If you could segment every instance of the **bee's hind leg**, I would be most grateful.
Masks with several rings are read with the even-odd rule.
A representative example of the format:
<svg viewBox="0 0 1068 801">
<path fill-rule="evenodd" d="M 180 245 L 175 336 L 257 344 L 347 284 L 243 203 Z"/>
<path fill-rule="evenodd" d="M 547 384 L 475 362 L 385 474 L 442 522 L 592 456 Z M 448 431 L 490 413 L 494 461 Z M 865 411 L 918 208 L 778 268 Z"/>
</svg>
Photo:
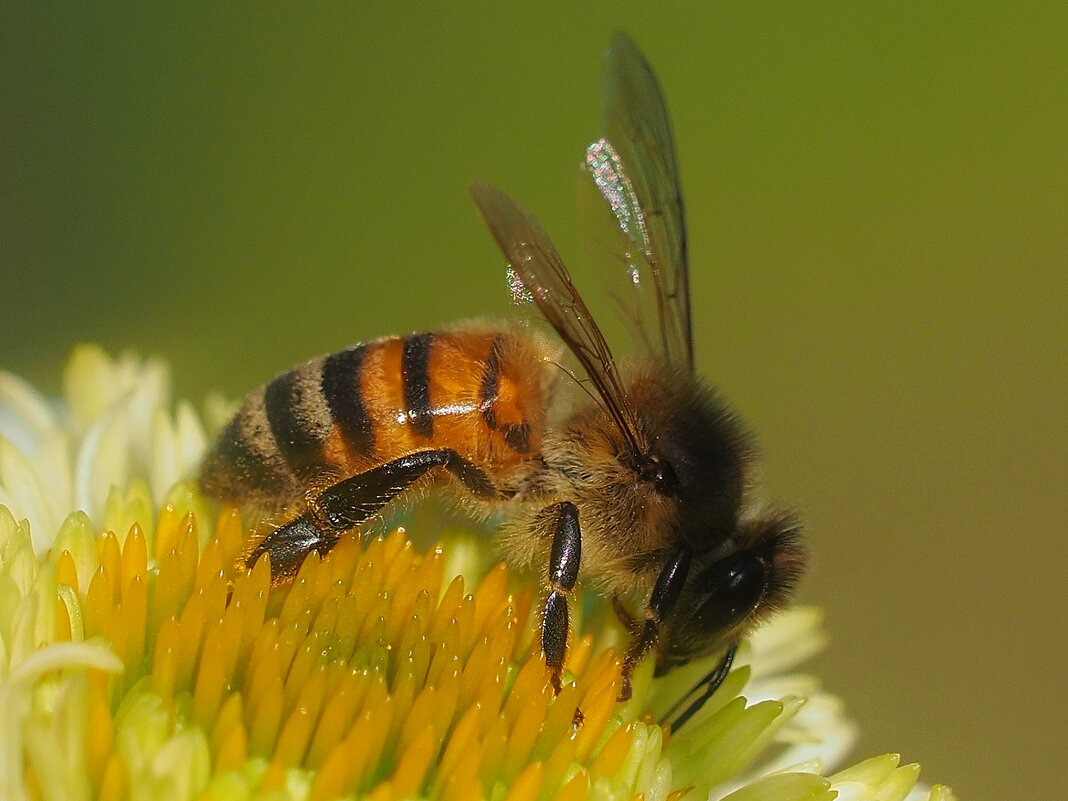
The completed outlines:
<svg viewBox="0 0 1068 801">
<path fill-rule="evenodd" d="M 688 550 L 682 549 L 672 555 L 667 561 L 658 576 L 646 607 L 644 619 L 640 622 L 636 621 L 632 633 L 633 639 L 624 656 L 619 701 L 629 700 L 632 694 L 631 677 L 633 670 L 656 643 L 663 619 L 670 613 L 678 599 L 687 577 L 691 562 L 691 555 Z"/>
<path fill-rule="evenodd" d="M 483 471 L 449 448 L 409 454 L 334 484 L 309 500 L 307 508 L 301 515 L 271 532 L 250 551 L 245 560 L 246 567 L 250 569 L 263 554 L 270 554 L 272 583 L 280 583 L 294 578 L 307 555 L 314 551 L 324 555 L 337 543 L 343 533 L 360 525 L 377 513 L 389 502 L 434 468 L 443 467 L 453 474 L 474 494 L 490 498 L 498 494 Z"/>
<path fill-rule="evenodd" d="M 548 513 L 556 515 L 548 569 L 550 590 L 544 605 L 542 628 L 542 646 L 554 691 L 559 694 L 561 688 L 561 678 L 569 631 L 569 614 L 567 597 L 573 589 L 577 580 L 581 556 L 581 534 L 576 506 L 569 502 L 562 502 L 546 509 Z"/>
<path fill-rule="evenodd" d="M 305 558 L 313 551 L 325 555 L 340 538 L 340 533 L 322 529 L 315 524 L 309 514 L 305 512 L 289 522 L 271 531 L 248 552 L 244 559 L 245 568 L 250 570 L 264 554 L 269 554 L 271 569 L 271 582 L 276 585 L 287 582 L 295 578 Z"/>
</svg>

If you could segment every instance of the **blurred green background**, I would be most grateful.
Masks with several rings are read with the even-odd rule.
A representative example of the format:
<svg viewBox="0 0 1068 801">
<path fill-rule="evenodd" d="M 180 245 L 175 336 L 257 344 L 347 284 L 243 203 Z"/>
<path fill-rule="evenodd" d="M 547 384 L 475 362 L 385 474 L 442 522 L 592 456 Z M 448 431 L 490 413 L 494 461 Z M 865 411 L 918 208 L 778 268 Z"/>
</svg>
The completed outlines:
<svg viewBox="0 0 1068 801">
<path fill-rule="evenodd" d="M 0 294 L 0 362 L 53 391 L 70 345 L 86 339 L 168 357 L 180 394 L 197 398 L 216 387 L 233 397 L 304 357 L 366 338 L 505 309 L 500 258 L 472 209 L 465 186 L 475 177 L 493 181 L 536 211 L 583 282 L 582 238 L 574 202 L 575 170 L 583 145 L 597 135 L 599 62 L 613 30 L 630 31 L 657 68 L 673 111 L 690 214 L 698 363 L 746 415 L 764 447 L 769 493 L 802 509 L 816 561 L 801 595 L 824 606 L 834 645 L 815 667 L 863 727 L 857 757 L 893 749 L 923 763 L 925 780 L 949 782 L 966 799 L 1061 796 L 1067 706 L 1065 702 L 1068 434 L 1068 5 L 989 3 L 613 3 L 504 5 L 488 2 L 443 4 L 332 3 L 248 8 L 7 6 L 0 38 Z"/>
</svg>

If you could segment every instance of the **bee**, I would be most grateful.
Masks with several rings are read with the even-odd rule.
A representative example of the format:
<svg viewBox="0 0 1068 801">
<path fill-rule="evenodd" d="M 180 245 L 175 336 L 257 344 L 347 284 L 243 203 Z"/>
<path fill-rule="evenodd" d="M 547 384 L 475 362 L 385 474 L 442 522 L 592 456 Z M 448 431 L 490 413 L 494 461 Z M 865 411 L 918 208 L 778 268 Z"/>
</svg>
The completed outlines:
<svg viewBox="0 0 1068 801">
<path fill-rule="evenodd" d="M 544 569 L 541 644 L 553 686 L 560 690 L 570 628 L 569 604 L 580 578 L 609 595 L 631 638 L 622 660 L 621 701 L 630 698 L 632 671 L 652 651 L 657 675 L 697 658 L 722 653 L 713 670 L 680 701 L 697 696 L 673 722 L 680 727 L 722 683 L 744 634 L 785 603 L 806 562 L 798 524 L 789 512 L 761 507 L 752 498 L 753 457 L 750 437 L 736 416 L 695 371 L 684 214 L 671 126 L 659 82 L 632 40 L 617 33 L 606 59 L 604 137 L 587 147 L 583 168 L 614 221 L 614 269 L 624 276 L 630 294 L 617 298 L 639 341 L 636 357 L 618 363 L 550 239 L 530 215 L 504 193 L 483 182 L 471 185 L 475 203 L 508 262 L 513 292 L 530 300 L 555 332 L 554 340 L 516 322 L 477 322 L 367 342 L 299 364 L 250 394 L 217 439 L 202 467 L 201 485 L 205 493 L 232 504 L 273 511 L 283 521 L 250 545 L 242 560 L 247 568 L 269 553 L 273 582 L 290 580 L 310 552 L 326 553 L 343 535 L 366 526 L 395 498 L 437 485 L 451 491 L 480 515 L 504 513 L 498 537 L 505 560 L 518 569 Z M 586 396 L 558 411 L 569 378 L 586 390 Z M 631 614 L 623 598 L 638 591 L 645 598 L 641 614 Z M 562 352 L 577 362 L 579 374 L 560 368 Z"/>
</svg>

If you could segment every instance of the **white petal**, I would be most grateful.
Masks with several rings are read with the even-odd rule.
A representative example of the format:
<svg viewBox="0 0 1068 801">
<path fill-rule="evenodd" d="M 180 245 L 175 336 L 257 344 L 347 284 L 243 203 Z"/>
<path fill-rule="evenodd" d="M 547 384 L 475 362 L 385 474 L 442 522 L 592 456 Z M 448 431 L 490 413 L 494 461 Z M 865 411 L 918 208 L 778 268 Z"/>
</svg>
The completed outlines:
<svg viewBox="0 0 1068 801">
<path fill-rule="evenodd" d="M 751 648 L 750 663 L 753 667 L 754 675 L 762 676 L 782 672 L 806 660 L 823 650 L 827 642 L 827 637 L 822 628 L 823 612 L 818 608 L 810 606 L 798 606 L 784 610 L 754 632 L 749 638 Z"/>
<path fill-rule="evenodd" d="M 42 439 L 36 460 L 36 470 L 40 479 L 48 488 L 46 498 L 53 521 L 62 521 L 72 508 L 73 501 L 72 472 L 72 449 L 70 436 L 65 431 L 57 430 L 48 434 Z"/>
<path fill-rule="evenodd" d="M 119 415 L 109 414 L 93 423 L 86 435 L 77 454 L 73 484 L 74 508 L 86 511 L 92 518 L 102 509 L 111 486 L 125 487 L 129 479 L 129 455 L 131 435 L 127 418 Z"/>
<path fill-rule="evenodd" d="M 814 739 L 807 742 L 800 741 L 791 745 L 769 763 L 767 767 L 772 772 L 785 769 L 788 765 L 813 761 L 817 760 L 823 764 L 826 770 L 833 770 L 844 761 L 855 744 L 859 733 L 857 725 L 843 715 L 829 721 L 820 727 L 818 739 Z"/>
<path fill-rule="evenodd" d="M 178 451 L 176 434 L 170 416 L 161 409 L 157 409 L 153 421 L 151 435 L 151 451 L 148 465 L 150 489 L 154 498 L 161 498 L 164 494 L 178 479 L 181 469 L 181 457 Z"/>
<path fill-rule="evenodd" d="M 117 384 L 114 362 L 98 345 L 82 344 L 74 349 L 65 369 L 63 379 L 64 397 L 71 416 L 71 421 L 76 433 L 83 431 L 107 409 L 123 391 Z"/>
<path fill-rule="evenodd" d="M 189 472 L 198 466 L 208 444 L 206 433 L 202 424 L 192 405 L 182 400 L 177 406 L 176 419 L 177 442 L 182 458 L 181 464 L 182 474 L 178 478 L 185 478 Z"/>
<path fill-rule="evenodd" d="M 98 643 L 84 642 L 63 642 L 49 645 L 39 649 L 20 663 L 11 674 L 10 681 L 15 684 L 25 684 L 33 681 L 45 673 L 72 667 L 92 668 L 111 673 L 121 673 L 124 668 L 122 662 L 114 652 Z"/>
<path fill-rule="evenodd" d="M 24 454 L 5 439 L 0 438 L 0 499 L 16 519 L 25 518 L 30 521 L 36 551 L 43 552 L 58 526 L 59 520 L 53 516 L 52 505 L 49 501 L 47 484 L 43 484 L 33 464 Z"/>
<path fill-rule="evenodd" d="M 8 372 L 0 371 L 0 435 L 6 438 L 16 447 L 29 456 L 33 456 L 37 445 L 43 438 L 56 431 L 58 425 L 55 412 L 43 395 L 21 378 Z"/>
</svg>

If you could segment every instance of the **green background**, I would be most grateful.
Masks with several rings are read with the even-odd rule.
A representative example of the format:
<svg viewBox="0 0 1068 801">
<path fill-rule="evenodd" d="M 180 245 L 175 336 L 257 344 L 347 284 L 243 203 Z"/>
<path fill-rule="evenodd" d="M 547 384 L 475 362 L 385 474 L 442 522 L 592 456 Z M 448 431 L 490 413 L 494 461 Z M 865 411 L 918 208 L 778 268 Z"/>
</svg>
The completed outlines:
<svg viewBox="0 0 1068 801">
<path fill-rule="evenodd" d="M 698 362 L 747 417 L 764 447 L 768 491 L 802 510 L 816 559 L 801 596 L 825 606 L 833 645 L 815 667 L 862 725 L 859 756 L 893 749 L 923 763 L 925 780 L 950 782 L 964 798 L 1059 797 L 1064 791 L 1066 620 L 1068 407 L 1068 5 L 1012 3 L 612 3 L 577 4 L 259 4 L 254 8 L 7 6 L 0 36 L 0 299 L 0 361 L 53 391 L 70 345 L 86 339 L 168 357 L 179 393 L 196 398 L 215 387 L 233 397 L 306 356 L 370 337 L 503 310 L 502 262 L 471 206 L 465 185 L 475 177 L 493 181 L 536 212 L 585 286 L 573 177 L 582 146 L 597 135 L 599 63 L 613 30 L 630 31 L 657 68 L 672 108 L 690 217 Z"/>
</svg>

